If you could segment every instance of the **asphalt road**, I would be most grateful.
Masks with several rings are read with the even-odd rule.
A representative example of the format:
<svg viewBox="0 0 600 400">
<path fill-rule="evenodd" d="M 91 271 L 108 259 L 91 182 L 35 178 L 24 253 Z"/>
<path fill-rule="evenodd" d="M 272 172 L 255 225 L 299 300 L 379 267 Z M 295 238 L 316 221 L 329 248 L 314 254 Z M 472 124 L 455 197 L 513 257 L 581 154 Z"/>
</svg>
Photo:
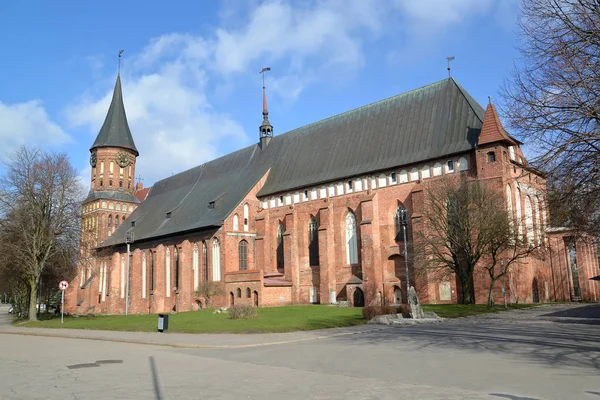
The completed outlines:
<svg viewBox="0 0 600 400">
<path fill-rule="evenodd" d="M 512 312 L 433 325 L 391 327 L 354 334 L 284 344 L 232 349 L 180 349 L 164 346 L 118 343 L 103 341 L 0 334 L 0 399 L 300 399 L 504 399 L 521 400 L 544 399 L 600 399 L 600 306 L 543 307 L 535 311 Z"/>
</svg>

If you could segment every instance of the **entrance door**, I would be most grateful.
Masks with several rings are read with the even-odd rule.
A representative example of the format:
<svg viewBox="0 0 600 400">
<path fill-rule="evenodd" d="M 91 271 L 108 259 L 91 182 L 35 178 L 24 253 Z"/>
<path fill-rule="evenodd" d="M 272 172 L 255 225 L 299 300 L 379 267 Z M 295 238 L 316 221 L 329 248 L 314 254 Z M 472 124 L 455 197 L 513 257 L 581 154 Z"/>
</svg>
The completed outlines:
<svg viewBox="0 0 600 400">
<path fill-rule="evenodd" d="M 353 306 L 356 307 L 364 307 L 364 295 L 363 291 L 359 288 L 354 289 L 353 300 Z"/>
<path fill-rule="evenodd" d="M 402 295 L 401 290 L 398 286 L 394 286 L 394 304 L 401 304 L 402 302 Z"/>
</svg>

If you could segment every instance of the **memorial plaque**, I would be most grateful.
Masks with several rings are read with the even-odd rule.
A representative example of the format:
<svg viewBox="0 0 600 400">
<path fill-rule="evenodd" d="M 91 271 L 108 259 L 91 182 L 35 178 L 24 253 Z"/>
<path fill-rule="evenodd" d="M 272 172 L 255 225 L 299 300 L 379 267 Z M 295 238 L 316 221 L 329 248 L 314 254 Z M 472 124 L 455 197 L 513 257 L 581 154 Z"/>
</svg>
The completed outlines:
<svg viewBox="0 0 600 400">
<path fill-rule="evenodd" d="M 440 282 L 439 285 L 439 295 L 440 301 L 450 301 L 451 299 L 451 289 L 450 282 Z"/>
</svg>

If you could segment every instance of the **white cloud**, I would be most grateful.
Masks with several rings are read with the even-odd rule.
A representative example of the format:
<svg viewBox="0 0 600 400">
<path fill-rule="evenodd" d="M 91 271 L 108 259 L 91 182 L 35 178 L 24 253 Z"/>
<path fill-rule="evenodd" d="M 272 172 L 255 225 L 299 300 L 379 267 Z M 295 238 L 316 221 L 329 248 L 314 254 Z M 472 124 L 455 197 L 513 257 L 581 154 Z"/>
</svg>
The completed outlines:
<svg viewBox="0 0 600 400">
<path fill-rule="evenodd" d="M 2 143 L 2 148 L 0 151 L 0 158 L 4 158 L 11 153 L 18 147 L 25 144 L 37 146 L 44 148 L 55 146 L 72 141 L 70 136 L 65 133 L 61 127 L 50 119 L 41 102 L 36 100 L 23 103 L 11 104 L 7 104 L 0 102 L 0 143 Z"/>
</svg>

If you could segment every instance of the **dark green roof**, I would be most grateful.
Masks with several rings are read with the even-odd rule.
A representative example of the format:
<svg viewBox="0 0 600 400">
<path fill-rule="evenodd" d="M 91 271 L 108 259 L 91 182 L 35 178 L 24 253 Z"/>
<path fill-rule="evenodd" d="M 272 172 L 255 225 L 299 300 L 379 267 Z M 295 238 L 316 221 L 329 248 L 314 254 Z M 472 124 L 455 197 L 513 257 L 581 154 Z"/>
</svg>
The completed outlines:
<svg viewBox="0 0 600 400">
<path fill-rule="evenodd" d="M 158 182 L 147 198 L 102 246 L 122 244 L 127 229 L 135 229 L 136 241 L 219 226 L 263 175 L 270 169 L 267 180 L 258 195 L 265 196 L 369 173 L 469 151 L 475 148 L 482 125 L 485 110 L 451 78 L 374 103 L 274 137 L 264 150 L 255 144 Z M 210 201 L 215 201 L 214 209 L 209 207 Z M 135 228 L 131 228 L 131 221 L 135 221 Z"/>
<path fill-rule="evenodd" d="M 98 191 L 90 190 L 87 197 L 83 202 L 86 203 L 96 200 L 107 200 L 120 201 L 132 203 L 137 204 L 141 201 L 133 194 L 122 191 Z"/>
<path fill-rule="evenodd" d="M 118 74 L 111 103 L 105 120 L 90 150 L 101 147 L 118 147 L 132 150 L 136 156 L 139 155 L 129 128 L 124 105 L 121 84 L 120 76 Z"/>
</svg>

